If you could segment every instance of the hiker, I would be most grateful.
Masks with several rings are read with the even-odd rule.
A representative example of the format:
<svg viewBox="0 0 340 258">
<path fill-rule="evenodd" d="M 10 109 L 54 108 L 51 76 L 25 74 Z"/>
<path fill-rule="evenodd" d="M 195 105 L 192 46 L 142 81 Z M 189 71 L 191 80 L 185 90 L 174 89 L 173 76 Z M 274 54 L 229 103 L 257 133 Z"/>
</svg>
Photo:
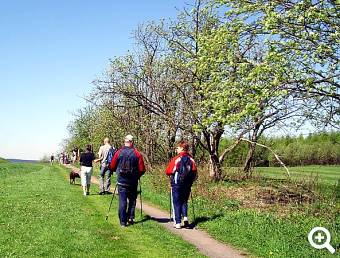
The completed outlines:
<svg viewBox="0 0 340 258">
<path fill-rule="evenodd" d="M 72 152 L 72 158 L 71 156 L 72 164 L 74 164 L 76 162 L 77 158 L 77 154 L 76 149 L 73 149 Z"/>
<path fill-rule="evenodd" d="M 50 159 L 50 164 L 53 165 L 54 160 L 54 156 L 55 155 L 51 154 Z"/>
<path fill-rule="evenodd" d="M 188 214 L 188 200 L 190 195 L 192 183 L 197 179 L 197 171 L 196 164 L 192 157 L 188 154 L 189 148 L 189 144 L 184 141 L 180 141 L 177 146 L 176 151 L 178 155 L 171 159 L 165 171 L 166 175 L 170 177 L 171 189 L 173 212 L 174 210 L 174 226 L 177 230 L 181 228 L 182 215 L 183 217 L 183 227 L 189 227 Z"/>
<path fill-rule="evenodd" d="M 110 190 L 111 182 L 112 171 L 110 170 L 108 166 L 110 163 L 115 152 L 115 148 L 110 144 L 110 139 L 106 137 L 104 140 L 104 145 L 100 146 L 98 154 L 99 158 L 94 161 L 97 162 L 101 161 L 100 168 L 99 180 L 100 182 L 100 190 L 99 195 L 107 194 L 111 194 Z M 106 184 L 104 184 L 105 173 L 107 175 L 106 180 Z"/>
<path fill-rule="evenodd" d="M 88 195 L 90 194 L 89 189 L 90 191 L 91 177 L 93 169 L 93 161 L 95 160 L 95 156 L 92 150 L 92 146 L 89 144 L 87 144 L 86 147 L 86 151 L 82 153 L 81 153 L 80 157 L 81 173 L 81 182 L 83 189 L 84 196 Z"/>
<path fill-rule="evenodd" d="M 117 174 L 117 181 L 119 197 L 119 209 L 118 213 L 121 227 L 124 227 L 128 224 L 132 225 L 134 223 L 137 194 L 138 181 L 145 172 L 145 167 L 142 155 L 137 150 L 134 146 L 133 141 L 133 135 L 127 135 L 124 140 L 124 146 L 117 151 L 114 156 L 109 166 L 111 171 L 115 171 Z"/>
</svg>

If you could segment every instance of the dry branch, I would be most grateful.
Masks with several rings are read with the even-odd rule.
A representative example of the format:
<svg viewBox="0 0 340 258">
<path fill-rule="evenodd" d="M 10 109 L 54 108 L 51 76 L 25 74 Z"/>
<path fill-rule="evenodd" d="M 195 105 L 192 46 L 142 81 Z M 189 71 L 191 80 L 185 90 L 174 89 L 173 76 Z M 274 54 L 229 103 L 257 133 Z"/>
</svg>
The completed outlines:
<svg viewBox="0 0 340 258">
<path fill-rule="evenodd" d="M 275 152 L 269 147 L 265 145 L 257 143 L 258 142 L 254 142 L 244 138 L 241 138 L 241 140 L 263 147 L 267 149 L 273 153 L 275 157 L 278 161 L 285 169 L 286 170 L 289 177 L 290 177 L 290 172 L 286 166 Z"/>
</svg>

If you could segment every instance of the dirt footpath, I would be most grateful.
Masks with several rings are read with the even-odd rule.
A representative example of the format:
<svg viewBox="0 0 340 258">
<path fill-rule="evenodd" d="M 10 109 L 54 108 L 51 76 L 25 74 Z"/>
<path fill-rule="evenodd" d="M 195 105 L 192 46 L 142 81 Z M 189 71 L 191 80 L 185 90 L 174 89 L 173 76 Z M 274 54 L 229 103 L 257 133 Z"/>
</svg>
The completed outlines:
<svg viewBox="0 0 340 258">
<path fill-rule="evenodd" d="M 173 226 L 173 222 L 169 221 L 169 213 L 159 209 L 143 201 L 143 212 L 148 215 L 154 220 L 163 226 L 169 231 L 173 233 L 182 237 L 186 241 L 197 247 L 200 252 L 205 255 L 209 257 L 218 258 L 239 258 L 244 257 L 247 255 L 241 251 L 235 249 L 214 239 L 205 232 L 201 230 L 197 229 L 175 229 Z M 99 186 L 99 179 L 93 176 L 92 175 L 91 182 Z M 72 169 L 79 170 L 71 165 L 64 165 L 67 167 Z M 138 199 L 136 208 L 140 207 L 140 203 Z"/>
</svg>

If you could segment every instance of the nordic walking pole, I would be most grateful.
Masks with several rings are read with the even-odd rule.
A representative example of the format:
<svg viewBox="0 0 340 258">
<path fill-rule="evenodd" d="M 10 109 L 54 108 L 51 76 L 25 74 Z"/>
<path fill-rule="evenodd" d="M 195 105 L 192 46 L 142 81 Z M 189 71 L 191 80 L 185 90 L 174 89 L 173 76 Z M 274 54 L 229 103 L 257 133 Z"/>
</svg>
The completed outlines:
<svg viewBox="0 0 340 258">
<path fill-rule="evenodd" d="M 109 207 L 105 220 L 107 221 L 108 219 L 109 214 L 112 204 L 115 194 L 117 188 L 117 184 L 116 183 L 114 191 L 112 195 L 111 201 Z"/>
<path fill-rule="evenodd" d="M 171 194 L 172 190 L 170 186 L 169 197 L 169 219 L 171 223 L 172 217 L 172 192 Z"/>
<path fill-rule="evenodd" d="M 140 216 L 142 225 L 143 225 L 142 212 L 142 192 L 141 181 L 139 178 L 140 193 L 140 208 L 141 206 L 140 211 Z"/>
<path fill-rule="evenodd" d="M 196 219 L 195 214 L 194 201 L 192 193 L 192 190 L 191 192 L 191 197 L 192 207 L 193 215 L 194 219 L 193 224 L 195 227 Z"/>
</svg>

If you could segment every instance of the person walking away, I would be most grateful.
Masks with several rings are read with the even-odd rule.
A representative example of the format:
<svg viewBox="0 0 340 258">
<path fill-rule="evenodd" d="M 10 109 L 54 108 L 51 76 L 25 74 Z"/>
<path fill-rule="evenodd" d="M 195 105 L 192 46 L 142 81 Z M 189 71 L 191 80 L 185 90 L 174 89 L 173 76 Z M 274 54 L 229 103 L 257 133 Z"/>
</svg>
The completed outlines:
<svg viewBox="0 0 340 258">
<path fill-rule="evenodd" d="M 183 227 L 189 227 L 188 214 L 188 200 L 190 195 L 191 189 L 193 183 L 197 178 L 197 169 L 196 164 L 193 158 L 188 154 L 189 148 L 189 144 L 184 141 L 180 141 L 177 146 L 176 151 L 178 155 L 171 159 L 165 171 L 166 175 L 170 177 L 171 188 L 172 198 L 172 203 L 174 211 L 174 226 L 177 230 L 181 228 L 182 216 L 183 218 Z"/>
<path fill-rule="evenodd" d="M 81 153 L 80 157 L 81 173 L 81 183 L 83 188 L 83 192 L 84 196 L 89 195 L 90 191 L 91 177 L 93 169 L 93 161 L 96 159 L 92 150 L 92 146 L 88 143 L 86 146 L 86 151 L 82 153 Z"/>
<path fill-rule="evenodd" d="M 112 158 L 115 151 L 114 147 L 110 145 L 110 139 L 106 137 L 104 140 L 104 145 L 102 145 L 99 149 L 98 156 L 100 157 L 94 162 L 101 162 L 100 165 L 100 172 L 99 176 L 100 186 L 100 190 L 99 194 L 101 195 L 106 194 L 110 194 L 111 179 L 112 173 L 108 166 L 111 161 L 112 160 L 108 160 L 108 156 Z M 105 177 L 105 173 L 106 175 L 106 181 L 104 184 Z"/>
<path fill-rule="evenodd" d="M 119 198 L 119 208 L 118 213 L 121 227 L 125 227 L 128 224 L 132 225 L 134 223 L 136 202 L 137 196 L 137 192 L 138 182 L 140 178 L 145 172 L 145 167 L 143 158 L 139 151 L 134 147 L 133 139 L 133 135 L 127 135 L 124 140 L 124 146 L 117 151 L 114 156 L 109 166 L 110 170 L 117 172 L 117 179 Z"/>
<path fill-rule="evenodd" d="M 50 159 L 50 164 L 53 165 L 54 161 L 54 156 L 55 155 L 51 154 Z"/>
<path fill-rule="evenodd" d="M 77 158 L 77 154 L 76 149 L 73 149 L 72 152 L 72 158 L 71 156 L 72 164 L 74 164 L 76 162 Z"/>
</svg>

